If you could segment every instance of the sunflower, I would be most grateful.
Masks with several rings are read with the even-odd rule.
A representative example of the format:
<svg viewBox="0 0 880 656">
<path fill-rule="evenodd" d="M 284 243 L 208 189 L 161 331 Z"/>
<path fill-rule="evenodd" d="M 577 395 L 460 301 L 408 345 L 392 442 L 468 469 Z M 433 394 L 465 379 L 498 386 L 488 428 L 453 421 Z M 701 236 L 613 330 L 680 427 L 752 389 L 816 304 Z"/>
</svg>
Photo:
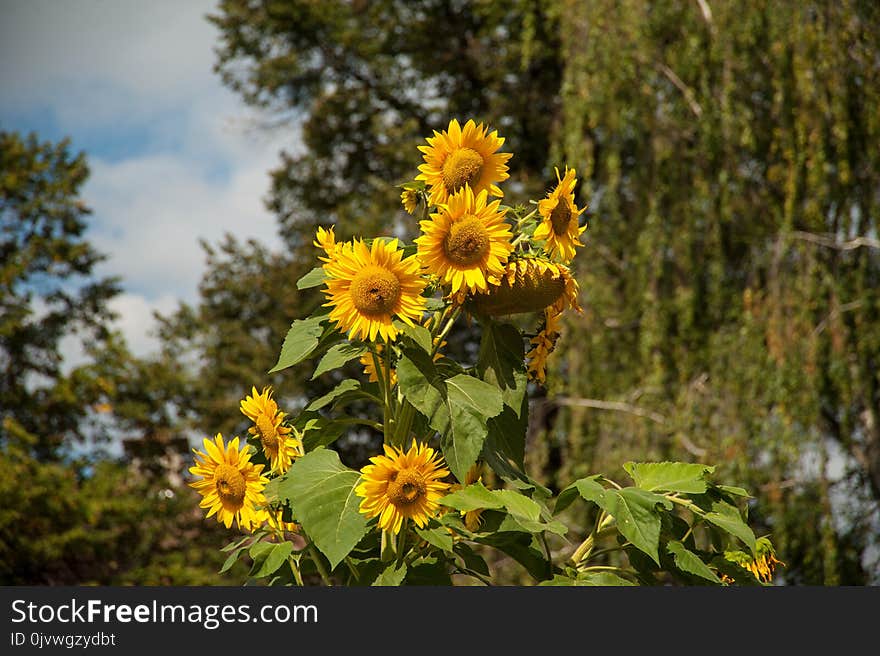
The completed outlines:
<svg viewBox="0 0 880 656">
<path fill-rule="evenodd" d="M 534 238 L 545 242 L 547 252 L 552 256 L 558 255 L 564 263 L 569 263 L 574 258 L 576 247 L 583 247 L 578 237 L 586 230 L 587 226 L 579 226 L 578 218 L 587 208 L 578 209 L 574 201 L 574 188 L 577 182 L 575 170 L 566 168 L 564 176 L 560 178 L 558 167 L 556 171 L 558 183 L 555 189 L 548 193 L 546 197 L 538 202 L 538 213 L 544 218 L 533 234 Z"/>
<path fill-rule="evenodd" d="M 578 312 L 582 312 L 577 299 L 579 287 L 567 266 L 552 261 L 544 256 L 518 255 L 509 260 L 499 281 L 484 292 L 472 295 L 468 301 L 468 308 L 479 314 L 493 316 L 503 316 L 523 313 L 538 312 L 549 306 L 553 306 L 560 312 L 570 307 Z"/>
<path fill-rule="evenodd" d="M 417 191 L 409 189 L 405 189 L 400 193 L 401 201 L 407 213 L 413 215 L 418 207 L 420 197 Z"/>
<path fill-rule="evenodd" d="M 427 300 L 421 296 L 427 282 L 420 274 L 419 262 L 415 255 L 402 259 L 403 251 L 398 248 L 398 240 L 374 239 L 371 247 L 362 240 L 336 244 L 323 266 L 328 278 L 324 292 L 329 300 L 324 307 L 332 307 L 329 318 L 335 322 L 340 330 L 348 332 L 349 338 L 376 340 L 377 335 L 386 341 L 395 340 L 398 331 L 391 321 L 396 317 L 410 326 L 420 320 Z"/>
<path fill-rule="evenodd" d="M 463 511 L 464 523 L 467 529 L 472 532 L 477 531 L 482 522 L 482 516 L 483 509 L 478 509 Z M 465 487 L 481 481 L 484 468 L 482 462 L 476 462 L 467 472 L 464 484 Z"/>
<path fill-rule="evenodd" d="M 265 388 L 259 394 L 254 386 L 252 393 L 240 402 L 240 411 L 256 424 L 247 430 L 250 434 L 258 437 L 273 472 L 284 473 L 289 469 L 293 460 L 303 454 L 302 442 L 295 435 L 291 435 L 291 428 L 283 424 L 286 414 L 278 410 L 277 402 L 271 398 L 272 392 L 271 386 Z"/>
<path fill-rule="evenodd" d="M 329 262 L 329 258 L 335 253 L 337 245 L 334 232 L 334 227 L 332 226 L 327 230 L 320 226 L 316 229 L 316 237 L 312 244 L 324 250 L 327 257 L 318 259 L 324 262 Z"/>
<path fill-rule="evenodd" d="M 544 324 L 541 331 L 529 341 L 534 346 L 526 355 L 527 363 L 527 373 L 530 379 L 542 384 L 546 383 L 546 365 L 548 357 L 553 351 L 560 335 L 559 324 L 559 318 L 562 314 L 555 307 L 551 306 L 544 310 Z"/>
<path fill-rule="evenodd" d="M 504 194 L 495 183 L 509 178 L 506 162 L 512 157 L 512 153 L 495 153 L 504 144 L 504 138 L 497 135 L 497 131 L 489 132 L 487 127 L 469 120 L 462 129 L 456 119 L 451 119 L 448 130 L 438 133 L 435 129 L 433 137 L 426 138 L 428 145 L 419 147 L 425 163 L 419 166 L 420 173 L 415 180 L 424 180 L 429 188 L 429 202 L 434 205 L 446 203 L 449 197 L 468 185 L 477 193 L 484 190 L 492 196 L 500 197 Z"/>
<path fill-rule="evenodd" d="M 205 452 L 194 449 L 196 465 L 189 468 L 190 473 L 201 478 L 188 484 L 203 496 L 200 507 L 208 509 L 207 519 L 216 514 L 219 522 L 230 528 L 234 519 L 240 529 L 250 531 L 264 520 L 266 500 L 263 490 L 269 479 L 262 473 L 263 465 L 250 462 L 250 453 L 245 449 L 239 451 L 239 438 L 235 437 L 226 446 L 220 433 L 213 439 L 203 438 Z"/>
<path fill-rule="evenodd" d="M 773 573 L 776 565 L 780 565 L 785 566 L 785 564 L 777 559 L 775 550 L 769 540 L 765 537 L 761 537 L 756 540 L 756 557 L 744 566 L 759 580 L 764 583 L 770 583 L 773 577 Z"/>
<path fill-rule="evenodd" d="M 451 287 L 450 294 L 460 300 L 469 292 L 486 291 L 490 284 L 496 283 L 505 270 L 505 264 L 513 249 L 510 228 L 504 220 L 507 209 L 500 209 L 500 200 L 487 203 L 488 193 L 484 190 L 476 194 L 467 184 L 463 189 L 449 198 L 430 219 L 419 222 L 423 233 L 415 241 L 418 247 L 418 256 L 426 270 Z"/>
<path fill-rule="evenodd" d="M 369 382 L 378 382 L 377 370 L 375 365 L 375 361 L 372 352 L 368 352 L 360 356 L 359 361 L 364 368 L 364 373 L 368 378 Z M 381 356 L 384 349 L 383 345 L 377 343 L 376 348 L 378 356 L 380 370 L 384 378 L 386 371 L 385 365 Z M 393 388 L 397 381 L 397 375 L 395 367 L 390 369 L 390 384 Z"/>
<path fill-rule="evenodd" d="M 264 510 L 263 519 L 268 527 L 274 531 L 280 533 L 298 533 L 300 529 L 299 524 L 294 521 L 288 522 L 284 521 L 283 516 L 283 509 L 279 508 L 278 509 L 268 508 Z"/>
<path fill-rule="evenodd" d="M 363 498 L 358 509 L 369 518 L 377 517 L 380 529 L 393 534 L 399 533 L 405 519 L 412 519 L 418 527 L 424 527 L 430 518 L 438 514 L 439 508 L 438 500 L 446 493 L 449 485 L 441 480 L 449 474 L 441 456 L 428 446 L 414 443 L 407 452 L 389 445 L 384 445 L 384 454 L 372 457 L 369 464 L 362 468 L 362 481 L 355 489 L 355 493 Z"/>
</svg>

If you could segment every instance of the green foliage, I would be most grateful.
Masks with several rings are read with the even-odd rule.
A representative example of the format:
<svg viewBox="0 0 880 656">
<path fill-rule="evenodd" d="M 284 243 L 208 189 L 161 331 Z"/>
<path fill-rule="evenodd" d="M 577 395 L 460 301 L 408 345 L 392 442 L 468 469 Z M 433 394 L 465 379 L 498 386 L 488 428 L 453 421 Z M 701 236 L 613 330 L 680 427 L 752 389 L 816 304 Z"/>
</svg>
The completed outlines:
<svg viewBox="0 0 880 656">
<path fill-rule="evenodd" d="M 327 449 L 319 448 L 296 460 L 290 471 L 281 478 L 276 489 L 278 497 L 293 507 L 294 514 L 314 543 L 329 559 L 331 567 L 335 567 L 354 547 L 361 539 L 366 529 L 366 519 L 358 511 L 359 498 L 354 494 L 354 488 L 360 478 L 360 473 L 344 466 L 335 452 Z"/>
</svg>

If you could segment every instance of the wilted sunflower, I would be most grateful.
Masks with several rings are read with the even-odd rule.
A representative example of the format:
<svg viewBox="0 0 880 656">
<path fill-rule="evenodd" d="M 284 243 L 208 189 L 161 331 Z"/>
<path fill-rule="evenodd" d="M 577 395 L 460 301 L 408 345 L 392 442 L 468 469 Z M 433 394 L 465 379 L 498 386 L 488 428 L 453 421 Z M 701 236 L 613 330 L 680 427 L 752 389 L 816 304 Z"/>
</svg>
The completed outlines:
<svg viewBox="0 0 880 656">
<path fill-rule="evenodd" d="M 363 498 L 359 507 L 360 512 L 370 518 L 377 516 L 380 529 L 393 534 L 399 533 L 405 519 L 412 519 L 418 527 L 424 527 L 430 518 L 438 514 L 439 506 L 438 500 L 446 493 L 449 485 L 441 480 L 450 474 L 445 468 L 442 456 L 426 445 L 413 443 L 407 452 L 389 445 L 384 445 L 384 454 L 370 458 L 371 463 L 362 468 L 362 481 L 355 489 L 356 494 Z"/>
<path fill-rule="evenodd" d="M 196 465 L 189 468 L 190 473 L 202 478 L 188 484 L 203 496 L 200 507 L 208 509 L 207 519 L 216 514 L 219 522 L 230 528 L 234 520 L 242 530 L 250 531 L 262 522 L 265 517 L 263 507 L 267 504 L 263 490 L 269 479 L 262 474 L 263 465 L 250 462 L 250 454 L 246 449 L 239 451 L 239 437 L 233 438 L 226 446 L 219 432 L 214 439 L 203 438 L 205 452 L 194 449 Z"/>
<path fill-rule="evenodd" d="M 485 189 L 476 194 L 467 184 L 463 189 L 449 198 L 430 219 L 419 222 L 423 233 L 415 241 L 418 247 L 418 257 L 427 271 L 440 279 L 443 284 L 450 286 L 450 294 L 460 299 L 469 292 L 484 291 L 504 273 L 507 260 L 513 249 L 510 228 L 504 220 L 506 209 L 500 209 L 500 201 L 487 202 L 488 195 Z"/>
<path fill-rule="evenodd" d="M 258 394 L 256 387 L 252 387 L 252 393 L 240 402 L 240 411 L 256 424 L 248 429 L 249 434 L 259 437 L 264 453 L 270 462 L 271 470 L 280 473 L 285 473 L 290 467 L 293 460 L 304 454 L 301 440 L 291 433 L 291 428 L 285 425 L 283 421 L 286 414 L 280 411 L 275 400 L 271 398 L 272 392 L 271 387 L 266 387 Z"/>
<path fill-rule="evenodd" d="M 398 331 L 391 321 L 396 317 L 410 326 L 419 321 L 425 308 L 426 299 L 421 296 L 427 281 L 421 277 L 419 262 L 414 255 L 404 259 L 396 238 L 386 242 L 378 238 L 373 240 L 371 247 L 359 239 L 336 246 L 323 267 L 328 278 L 324 292 L 329 300 L 324 306 L 333 308 L 329 316 L 343 332 L 347 332 L 350 339 L 368 339 L 375 342 L 377 335 L 386 341 L 395 340 Z"/>
<path fill-rule="evenodd" d="M 519 255 L 509 260 L 499 281 L 482 293 L 472 295 L 468 301 L 468 308 L 476 313 L 491 316 L 502 316 L 543 311 L 546 307 L 553 306 L 560 312 L 570 307 L 578 312 L 582 312 L 577 298 L 580 287 L 567 266 L 552 261 L 545 256 Z"/>
<path fill-rule="evenodd" d="M 428 146 L 420 146 L 425 163 L 418 167 L 421 172 L 415 180 L 424 180 L 429 188 L 429 202 L 434 205 L 444 204 L 449 197 L 468 185 L 477 193 L 484 190 L 492 196 L 500 197 L 504 194 L 495 183 L 503 181 L 509 177 L 506 162 L 512 157 L 512 153 L 495 153 L 504 144 L 504 138 L 497 135 L 497 130 L 490 133 L 487 127 L 469 120 L 462 129 L 456 119 L 451 119 L 448 130 L 438 133 L 435 129 L 433 137 L 427 138 Z"/>
<path fill-rule="evenodd" d="M 578 237 L 586 230 L 587 226 L 579 226 L 578 216 L 587 208 L 578 209 L 574 201 L 574 188 L 577 182 L 575 170 L 566 168 L 564 176 L 560 178 L 558 167 L 556 171 L 558 185 L 546 197 L 538 202 L 538 212 L 544 218 L 533 234 L 535 239 L 545 241 L 546 249 L 551 256 L 559 256 L 565 264 L 574 259 L 576 247 L 583 246 Z"/>
<path fill-rule="evenodd" d="M 530 379 L 534 380 L 541 384 L 546 383 L 546 371 L 547 359 L 554 349 L 560 335 L 559 320 L 561 313 L 555 307 L 551 306 L 544 310 L 544 323 L 540 332 L 530 340 L 533 348 L 526 354 L 527 364 L 527 373 Z"/>
</svg>

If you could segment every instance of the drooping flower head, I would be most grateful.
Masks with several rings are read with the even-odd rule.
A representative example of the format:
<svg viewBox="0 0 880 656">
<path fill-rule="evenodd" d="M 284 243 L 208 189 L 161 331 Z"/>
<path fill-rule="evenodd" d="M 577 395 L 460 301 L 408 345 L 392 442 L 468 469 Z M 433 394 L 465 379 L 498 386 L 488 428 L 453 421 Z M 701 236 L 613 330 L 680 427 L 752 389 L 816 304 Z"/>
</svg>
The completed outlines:
<svg viewBox="0 0 880 656">
<path fill-rule="evenodd" d="M 430 215 L 430 219 L 419 222 L 422 233 L 415 241 L 418 247 L 418 257 L 427 271 L 440 279 L 442 284 L 449 286 L 451 295 L 461 297 L 470 292 L 484 291 L 503 274 L 506 262 L 513 249 L 510 229 L 504 219 L 507 209 L 501 209 L 499 200 L 487 202 L 488 196 L 486 189 L 476 194 L 467 184 L 462 190 L 451 196 L 446 204 L 439 206 L 439 211 Z"/>
<path fill-rule="evenodd" d="M 587 208 L 577 209 L 574 198 L 574 191 L 577 181 L 575 170 L 566 168 L 564 176 L 560 177 L 558 167 L 556 171 L 558 184 L 546 197 L 538 202 L 538 211 L 543 219 L 534 232 L 534 238 L 545 242 L 547 252 L 552 256 L 557 256 L 566 264 L 572 261 L 575 255 L 576 247 L 582 247 L 580 236 L 588 226 L 579 226 L 579 217 Z"/>
<path fill-rule="evenodd" d="M 546 373 L 547 359 L 553 351 L 560 336 L 559 318 L 562 314 L 555 307 L 549 306 L 544 311 L 544 323 L 537 335 L 529 340 L 533 348 L 526 354 L 527 364 L 527 373 L 530 379 L 542 384 L 546 384 Z"/>
<path fill-rule="evenodd" d="M 293 460 L 303 454 L 303 448 L 301 440 L 293 434 L 291 428 L 284 424 L 285 413 L 279 410 L 276 402 L 272 397 L 272 387 L 267 387 L 258 393 L 255 386 L 250 395 L 240 402 L 240 411 L 255 424 L 247 431 L 252 435 L 258 437 L 266 456 L 270 463 L 271 470 L 280 473 L 285 473 L 290 467 Z"/>
<path fill-rule="evenodd" d="M 497 135 L 497 130 L 490 132 L 481 122 L 478 126 L 473 120 L 467 121 L 463 129 L 456 119 L 452 119 L 447 130 L 440 132 L 434 131 L 434 136 L 426 139 L 428 146 L 420 146 L 425 163 L 419 166 L 420 173 L 415 180 L 424 180 L 429 189 L 429 202 L 433 205 L 439 205 L 447 202 L 448 198 L 468 185 L 477 193 L 485 190 L 490 196 L 501 197 L 503 193 L 496 183 L 509 178 L 506 162 L 512 157 L 512 153 L 499 153 L 495 152 L 504 144 L 504 138 Z"/>
<path fill-rule="evenodd" d="M 401 201 L 407 213 L 414 214 L 418 207 L 420 195 L 417 191 L 410 189 L 405 189 L 400 193 Z"/>
<path fill-rule="evenodd" d="M 505 316 L 515 314 L 538 312 L 549 306 L 555 306 L 560 312 L 570 307 L 578 312 L 582 311 L 577 299 L 579 288 L 578 284 L 567 266 L 554 262 L 545 256 L 519 255 L 509 260 L 499 281 L 484 292 L 472 295 L 468 300 L 468 308 L 479 314 L 494 316 Z"/>
<path fill-rule="evenodd" d="M 323 267 L 328 278 L 324 292 L 329 300 L 324 305 L 332 308 L 329 317 L 349 338 L 376 341 L 377 335 L 386 341 L 394 340 L 399 332 L 392 322 L 395 317 L 409 325 L 420 320 L 427 300 L 421 296 L 427 282 L 421 275 L 419 262 L 414 255 L 404 259 L 396 238 L 387 242 L 377 238 L 369 245 L 361 239 L 336 245 Z"/>
<path fill-rule="evenodd" d="M 262 473 L 263 465 L 251 463 L 248 449 L 239 450 L 239 438 L 235 437 L 226 446 L 220 433 L 213 439 L 203 438 L 204 451 L 194 450 L 196 464 L 188 471 L 201 479 L 188 483 L 203 496 L 199 506 L 208 510 L 207 519 L 215 515 L 219 522 L 230 528 L 234 520 L 240 529 L 250 532 L 264 520 L 266 500 L 263 491 L 269 479 Z"/>
<path fill-rule="evenodd" d="M 358 509 L 369 518 L 377 517 L 380 529 L 393 534 L 399 533 L 405 519 L 410 519 L 419 527 L 424 527 L 430 518 L 438 514 L 439 506 L 438 500 L 446 493 L 449 485 L 441 480 L 449 475 L 442 458 L 433 448 L 414 442 L 407 452 L 390 445 L 384 445 L 384 454 L 372 457 L 369 464 L 362 468 L 362 481 L 355 489 L 355 493 L 363 498 Z"/>
</svg>

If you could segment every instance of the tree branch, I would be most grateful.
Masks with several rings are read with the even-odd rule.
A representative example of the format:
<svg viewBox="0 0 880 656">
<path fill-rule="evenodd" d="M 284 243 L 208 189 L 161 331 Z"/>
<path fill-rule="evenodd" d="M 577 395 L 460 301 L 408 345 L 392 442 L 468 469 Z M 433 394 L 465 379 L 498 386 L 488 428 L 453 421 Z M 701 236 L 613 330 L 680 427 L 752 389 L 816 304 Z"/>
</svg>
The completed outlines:
<svg viewBox="0 0 880 656">
<path fill-rule="evenodd" d="M 819 245 L 843 251 L 853 250 L 864 246 L 864 247 L 880 249 L 880 240 L 867 237 L 860 236 L 849 241 L 838 241 L 832 234 L 820 234 L 801 231 L 791 231 L 791 236 L 798 239 Z"/>
</svg>

